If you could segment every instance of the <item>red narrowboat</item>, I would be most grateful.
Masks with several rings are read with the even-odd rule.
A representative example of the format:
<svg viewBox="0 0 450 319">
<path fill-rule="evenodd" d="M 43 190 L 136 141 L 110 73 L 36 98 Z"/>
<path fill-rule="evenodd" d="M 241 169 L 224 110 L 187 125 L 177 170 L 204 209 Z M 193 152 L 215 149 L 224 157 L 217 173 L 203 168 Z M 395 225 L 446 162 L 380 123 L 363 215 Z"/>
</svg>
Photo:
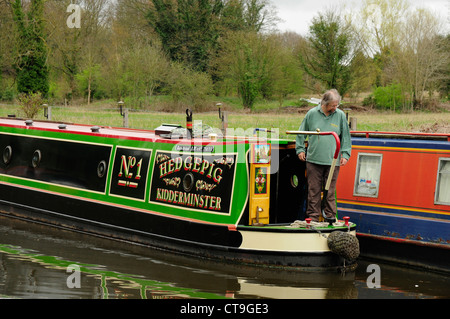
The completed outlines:
<svg viewBox="0 0 450 319">
<path fill-rule="evenodd" d="M 450 272 L 450 134 L 400 133 L 368 132 L 352 132 L 352 157 L 347 165 L 341 168 L 337 186 L 337 196 L 338 214 L 348 216 L 357 224 L 357 235 L 360 241 L 362 255 L 446 272 Z"/>
</svg>

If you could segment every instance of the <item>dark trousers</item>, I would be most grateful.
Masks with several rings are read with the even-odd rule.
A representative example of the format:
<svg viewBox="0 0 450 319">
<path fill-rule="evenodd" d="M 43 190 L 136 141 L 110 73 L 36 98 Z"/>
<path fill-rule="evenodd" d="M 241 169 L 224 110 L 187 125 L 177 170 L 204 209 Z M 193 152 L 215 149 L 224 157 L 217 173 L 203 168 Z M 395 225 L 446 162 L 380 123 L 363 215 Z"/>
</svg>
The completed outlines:
<svg viewBox="0 0 450 319">
<path fill-rule="evenodd" d="M 306 164 L 308 187 L 308 201 L 306 215 L 314 221 L 318 221 L 321 214 L 321 193 L 325 186 L 331 165 L 319 165 L 307 162 Z M 339 172 L 339 167 L 336 165 L 325 203 L 324 211 L 327 218 L 332 218 L 336 216 L 337 211 L 335 197 L 336 184 Z"/>
</svg>

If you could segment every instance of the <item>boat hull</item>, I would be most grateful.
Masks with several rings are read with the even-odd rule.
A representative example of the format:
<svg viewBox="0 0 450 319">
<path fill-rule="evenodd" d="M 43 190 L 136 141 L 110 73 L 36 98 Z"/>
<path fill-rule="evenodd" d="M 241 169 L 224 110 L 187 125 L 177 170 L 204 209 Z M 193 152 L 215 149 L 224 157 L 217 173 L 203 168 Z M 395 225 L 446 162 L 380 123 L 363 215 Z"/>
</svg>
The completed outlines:
<svg viewBox="0 0 450 319">
<path fill-rule="evenodd" d="M 202 138 L 196 139 L 173 139 L 160 136 L 154 132 L 102 127 L 93 128 L 79 125 L 59 125 L 49 122 L 28 122 L 18 119 L 0 119 L 0 212 L 4 215 L 113 239 L 126 241 L 193 256 L 263 266 L 310 270 L 335 270 L 352 264 L 328 248 L 327 237 L 332 231 L 350 232 L 355 236 L 355 226 L 324 227 L 320 232 L 314 229 L 296 229 L 289 226 L 295 219 L 302 196 L 296 195 L 304 189 L 284 181 L 304 175 L 295 164 L 293 142 L 273 141 L 271 161 L 267 166 L 272 174 L 270 188 L 274 191 L 267 200 L 272 210 L 266 226 L 256 225 L 249 221 L 250 173 L 249 153 L 254 142 L 245 137 L 219 141 Z M 286 223 L 271 227 L 275 223 Z"/>
<path fill-rule="evenodd" d="M 33 190 L 23 189 L 12 186 L 0 185 L 2 196 L 0 203 L 0 213 L 7 216 L 70 230 L 151 247 L 180 254 L 222 261 L 267 267 L 275 267 L 307 271 L 330 271 L 342 269 L 352 265 L 326 247 L 326 237 L 314 231 L 305 231 L 285 228 L 285 231 L 265 229 L 262 233 L 257 228 L 229 226 L 175 219 L 170 217 L 160 216 L 147 212 L 138 212 L 125 208 L 80 200 Z M 250 234 L 260 233 L 258 239 L 265 238 L 264 242 L 269 242 L 271 237 L 280 238 L 282 242 L 288 242 L 294 238 L 300 246 L 292 247 L 283 243 L 268 248 L 263 245 L 255 248 L 251 242 L 255 240 Z M 315 240 L 319 242 L 318 247 L 313 248 Z M 353 226 L 352 233 L 356 234 Z M 19 202 L 17 198 L 24 199 Z"/>
<path fill-rule="evenodd" d="M 384 134 L 382 138 L 353 138 L 352 161 L 341 169 L 337 189 L 337 197 L 339 214 L 349 216 L 357 225 L 357 235 L 360 241 L 362 256 L 370 257 L 438 271 L 450 272 L 450 205 L 438 197 L 439 190 L 448 191 L 440 181 L 442 164 L 450 160 L 450 143 L 445 140 L 435 140 L 433 136 L 414 138 L 387 138 Z"/>
</svg>

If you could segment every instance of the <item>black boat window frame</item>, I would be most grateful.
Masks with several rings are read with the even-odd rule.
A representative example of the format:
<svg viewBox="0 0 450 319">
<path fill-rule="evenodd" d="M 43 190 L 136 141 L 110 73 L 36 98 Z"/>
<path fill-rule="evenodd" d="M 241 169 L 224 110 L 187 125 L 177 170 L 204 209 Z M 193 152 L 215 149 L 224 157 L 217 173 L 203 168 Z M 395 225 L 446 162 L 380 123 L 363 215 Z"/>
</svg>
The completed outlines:
<svg viewBox="0 0 450 319">
<path fill-rule="evenodd" d="M 439 160 L 437 174 L 436 179 L 435 198 L 434 203 L 437 205 L 450 205 L 450 199 L 449 197 L 449 201 L 445 202 L 446 201 L 440 201 L 439 194 L 440 196 L 441 190 L 441 177 L 443 173 L 441 170 L 444 162 L 448 162 L 450 163 L 450 157 L 440 157 Z M 448 164 L 446 165 L 450 165 L 450 164 Z M 446 173 L 449 174 L 450 174 L 450 173 Z M 449 187 L 450 189 L 450 184 Z"/>
<path fill-rule="evenodd" d="M 355 173 L 355 177 L 353 189 L 353 196 L 357 197 L 361 197 L 378 198 L 379 194 L 380 187 L 381 181 L 381 175 L 383 159 L 383 154 L 381 153 L 358 153 L 358 155 Z M 361 159 L 362 156 L 366 156 L 375 157 L 380 159 L 379 168 L 376 179 L 378 180 L 378 184 L 376 187 L 376 193 L 372 195 L 373 194 L 368 194 L 360 193 L 357 191 L 358 185 L 360 179 Z"/>
</svg>

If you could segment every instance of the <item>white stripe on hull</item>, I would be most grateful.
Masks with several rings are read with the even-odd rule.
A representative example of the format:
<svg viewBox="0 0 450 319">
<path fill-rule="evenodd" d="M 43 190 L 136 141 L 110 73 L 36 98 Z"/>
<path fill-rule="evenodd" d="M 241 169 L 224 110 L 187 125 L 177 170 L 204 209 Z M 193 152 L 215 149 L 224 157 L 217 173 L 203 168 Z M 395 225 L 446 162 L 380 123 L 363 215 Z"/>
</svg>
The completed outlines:
<svg viewBox="0 0 450 319">
<path fill-rule="evenodd" d="M 240 231 L 243 237 L 243 241 L 240 247 L 241 249 L 254 250 L 288 252 L 300 252 L 307 253 L 326 252 L 330 251 L 327 243 L 327 239 L 324 236 L 328 237 L 328 234 L 319 234 L 318 232 L 306 233 L 294 233 L 272 232 L 244 231 Z M 356 236 L 356 232 L 351 230 L 350 234 Z"/>
</svg>

